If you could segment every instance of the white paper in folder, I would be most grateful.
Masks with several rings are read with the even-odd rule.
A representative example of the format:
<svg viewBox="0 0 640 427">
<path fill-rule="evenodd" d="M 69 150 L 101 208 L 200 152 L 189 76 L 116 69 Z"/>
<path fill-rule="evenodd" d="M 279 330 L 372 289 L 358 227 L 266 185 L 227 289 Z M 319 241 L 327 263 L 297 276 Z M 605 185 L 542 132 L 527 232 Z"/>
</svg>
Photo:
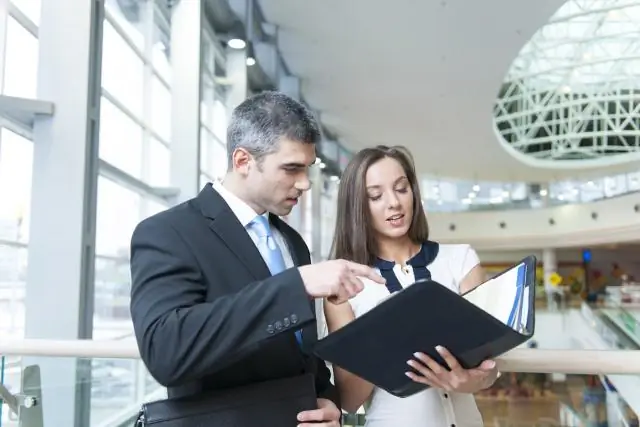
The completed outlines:
<svg viewBox="0 0 640 427">
<path fill-rule="evenodd" d="M 518 264 L 500 275 L 485 282 L 462 296 L 467 300 L 491 315 L 503 323 L 519 331 L 526 326 L 528 315 L 528 304 L 523 302 L 528 301 L 528 297 L 529 291 L 528 287 L 524 287 L 526 267 L 525 264 Z"/>
</svg>

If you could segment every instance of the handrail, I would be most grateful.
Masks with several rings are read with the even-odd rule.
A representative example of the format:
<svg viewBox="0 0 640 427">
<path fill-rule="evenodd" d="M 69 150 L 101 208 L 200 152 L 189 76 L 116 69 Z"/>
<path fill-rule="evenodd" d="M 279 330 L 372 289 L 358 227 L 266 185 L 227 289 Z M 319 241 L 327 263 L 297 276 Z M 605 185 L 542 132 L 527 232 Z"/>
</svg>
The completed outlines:
<svg viewBox="0 0 640 427">
<path fill-rule="evenodd" d="M 565 350 L 515 349 L 496 359 L 500 371 L 507 372 L 556 373 L 571 374 L 640 374 L 640 351 L 626 350 Z M 140 359 L 140 355 L 136 344 L 134 340 L 112 341 L 78 340 L 48 340 L 40 339 L 6 340 L 0 339 L 0 355 L 11 355 L 51 357 Z"/>
</svg>

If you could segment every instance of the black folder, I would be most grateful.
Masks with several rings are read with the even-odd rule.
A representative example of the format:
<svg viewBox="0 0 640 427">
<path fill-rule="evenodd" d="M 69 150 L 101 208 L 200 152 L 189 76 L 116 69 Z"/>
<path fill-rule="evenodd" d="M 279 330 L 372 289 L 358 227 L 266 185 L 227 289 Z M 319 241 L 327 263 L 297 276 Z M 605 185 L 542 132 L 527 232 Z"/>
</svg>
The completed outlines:
<svg viewBox="0 0 640 427">
<path fill-rule="evenodd" d="M 317 356 L 360 377 L 398 397 L 407 397 L 424 390 L 427 386 L 414 382 L 404 374 L 412 368 L 406 364 L 416 352 L 423 352 L 445 367 L 446 363 L 435 349 L 438 344 L 448 349 L 466 369 L 476 367 L 486 360 L 499 356 L 529 340 L 533 336 L 535 327 L 535 291 L 536 257 L 529 256 L 464 295 L 459 295 L 439 283 L 429 280 L 421 280 L 396 293 L 352 322 L 317 342 L 314 351 Z M 497 305 L 501 300 L 502 313 L 508 312 L 508 318 L 494 316 Z M 501 299 L 491 293 L 498 287 L 509 287 L 506 292 L 501 291 Z M 485 305 L 478 306 L 478 300 L 485 300 Z M 506 304 L 510 303 L 513 293 L 513 303 L 509 309 Z"/>
</svg>

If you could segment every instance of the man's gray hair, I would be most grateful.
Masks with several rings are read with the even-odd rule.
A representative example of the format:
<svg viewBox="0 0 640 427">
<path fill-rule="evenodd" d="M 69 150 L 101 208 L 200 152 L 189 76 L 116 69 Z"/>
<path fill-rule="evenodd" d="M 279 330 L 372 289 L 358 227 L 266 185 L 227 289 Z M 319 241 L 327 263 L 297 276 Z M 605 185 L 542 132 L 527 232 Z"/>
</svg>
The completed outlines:
<svg viewBox="0 0 640 427">
<path fill-rule="evenodd" d="M 229 170 L 232 170 L 232 154 L 238 148 L 244 148 L 258 160 L 278 150 L 279 141 L 284 138 L 294 141 L 305 143 L 314 144 L 320 140 L 320 132 L 318 124 L 310 111 L 301 103 L 282 93 L 270 91 L 265 91 L 251 97 L 244 101 L 234 109 L 227 130 L 227 153 Z"/>
</svg>

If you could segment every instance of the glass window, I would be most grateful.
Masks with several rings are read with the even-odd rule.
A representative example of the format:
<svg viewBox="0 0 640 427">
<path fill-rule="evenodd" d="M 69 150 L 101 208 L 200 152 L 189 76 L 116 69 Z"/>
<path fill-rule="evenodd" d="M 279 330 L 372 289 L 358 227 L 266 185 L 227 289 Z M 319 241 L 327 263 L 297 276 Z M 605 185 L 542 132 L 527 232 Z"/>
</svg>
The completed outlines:
<svg viewBox="0 0 640 427">
<path fill-rule="evenodd" d="M 204 31 L 201 38 L 202 62 L 203 71 L 209 75 L 214 75 L 214 63 L 215 65 L 214 50 L 213 43 L 207 31 Z"/>
<path fill-rule="evenodd" d="M 201 102 L 201 109 L 200 113 L 201 117 L 201 121 L 204 125 L 213 130 L 214 105 L 214 95 L 215 97 L 214 84 L 212 79 L 208 74 L 203 74 L 202 77 Z"/>
<path fill-rule="evenodd" d="M 172 111 L 172 100 L 171 93 L 163 83 L 158 78 L 154 76 L 151 81 L 151 127 L 158 135 L 166 141 L 170 141 L 171 137 L 171 133 L 172 119 L 171 115 Z"/>
<path fill-rule="evenodd" d="M 131 284 L 130 279 L 129 250 L 132 233 L 139 221 L 146 217 L 166 209 L 167 206 L 133 192 L 104 177 L 99 177 L 96 255 L 95 278 L 94 339 L 112 340 L 129 336 L 133 333 L 129 309 Z M 141 214 L 143 206 L 146 214 Z M 122 206 L 128 206 L 124 212 Z"/>
<path fill-rule="evenodd" d="M 228 162 L 227 157 L 227 153 L 226 146 L 220 142 L 214 139 L 212 142 L 212 154 L 213 169 L 212 173 L 215 178 L 222 178 L 226 174 Z"/>
<path fill-rule="evenodd" d="M 153 66 L 160 76 L 170 84 L 171 83 L 172 73 L 170 58 L 170 37 L 169 32 L 164 30 L 157 22 L 159 18 L 156 15 L 156 22 L 154 26 L 154 37 L 152 49 L 152 62 Z"/>
<path fill-rule="evenodd" d="M 633 172 L 628 174 L 627 179 L 628 183 L 628 187 L 630 191 L 636 191 L 640 190 L 640 172 Z"/>
<path fill-rule="evenodd" d="M 199 160 L 200 168 L 201 172 L 208 175 L 212 175 L 211 153 L 211 142 L 212 138 L 210 132 L 205 128 L 201 126 L 200 129 L 200 156 Z"/>
<path fill-rule="evenodd" d="M 208 183 L 212 181 L 207 175 L 201 173 L 199 179 L 200 188 L 202 188 Z"/>
<path fill-rule="evenodd" d="M 5 240 L 19 242 L 28 242 L 31 187 L 33 164 L 33 143 L 27 139 L 5 128 L 1 128 L 0 135 L 0 240 Z"/>
<path fill-rule="evenodd" d="M 138 118 L 143 118 L 143 90 L 144 64 L 142 60 L 133 50 L 109 22 L 105 19 L 103 34 L 102 86 Z"/>
<path fill-rule="evenodd" d="M 618 175 L 610 176 L 604 178 L 604 192 L 606 197 L 611 197 L 619 195 L 627 192 L 627 182 L 626 175 L 622 174 Z"/>
<path fill-rule="evenodd" d="M 40 24 L 40 19 L 42 3 L 41 0 L 10 0 L 11 4 L 12 3 L 23 13 L 37 26 Z"/>
<path fill-rule="evenodd" d="M 139 179 L 142 179 L 142 156 L 143 130 L 140 126 L 103 96 L 101 104 L 101 115 L 99 154 L 101 158 L 114 166 Z"/>
<path fill-rule="evenodd" d="M 10 15 L 7 19 L 5 63 L 3 89 L 3 94 L 10 96 L 29 98 L 35 99 L 37 87 L 38 51 L 38 40 L 13 18 Z"/>
<path fill-rule="evenodd" d="M 142 51 L 144 50 L 144 34 L 143 30 L 144 26 L 145 14 L 144 2 L 135 2 L 125 3 L 131 5 L 127 10 L 123 11 L 120 5 L 124 3 L 117 0 L 106 0 L 105 5 L 106 10 L 117 24 L 136 47 Z M 113 28 L 110 23 L 109 27 Z M 104 23 L 106 27 L 107 22 Z"/>
<path fill-rule="evenodd" d="M 603 179 L 597 180 L 591 180 L 584 183 L 580 183 L 579 187 L 579 191 L 581 196 L 581 201 L 585 202 L 589 202 L 595 200 L 601 199 L 603 196 Z"/>
<path fill-rule="evenodd" d="M 200 165 L 201 171 L 213 178 L 222 178 L 226 173 L 228 164 L 226 146 L 224 145 L 218 140 L 205 128 L 201 127 L 201 142 Z"/>
<path fill-rule="evenodd" d="M 217 99 L 214 104 L 213 109 L 213 119 L 212 130 L 218 139 L 220 139 L 226 145 L 226 135 L 228 119 L 227 118 L 227 108 L 221 101 Z"/>
<path fill-rule="evenodd" d="M 96 256 L 95 263 L 95 282 L 94 325 L 93 339 L 100 340 L 110 340 L 123 338 L 129 336 L 133 333 L 129 308 L 130 298 L 130 271 L 128 258 L 122 257 L 108 257 Z"/>
<path fill-rule="evenodd" d="M 149 142 L 149 169 L 148 184 L 157 187 L 167 187 L 170 185 L 171 155 L 170 150 L 166 145 L 154 138 L 151 138 Z"/>
<path fill-rule="evenodd" d="M 145 205 L 146 213 L 145 217 L 147 216 L 151 216 L 155 214 L 159 213 L 167 209 L 168 207 L 169 206 L 155 201 L 153 200 L 145 200 Z"/>
<path fill-rule="evenodd" d="M 26 284 L 27 266 L 27 249 L 23 247 L 19 247 L 11 245 L 0 244 L 0 337 L 5 337 L 15 339 L 24 338 L 25 304 L 24 306 Z"/>
<path fill-rule="evenodd" d="M 108 179 L 100 176 L 98 180 L 98 187 L 96 239 L 95 277 L 94 323 L 94 339 L 117 339 L 132 333 L 128 306 L 130 289 L 129 254 L 130 241 L 132 233 L 140 218 L 141 197 L 136 193 L 127 189 Z"/>
<path fill-rule="evenodd" d="M 102 256 L 121 259 L 126 259 L 129 255 L 130 240 L 133 231 L 140 219 L 140 211 L 141 199 L 140 195 L 100 175 L 98 182 L 96 239 L 96 253 Z"/>
</svg>

